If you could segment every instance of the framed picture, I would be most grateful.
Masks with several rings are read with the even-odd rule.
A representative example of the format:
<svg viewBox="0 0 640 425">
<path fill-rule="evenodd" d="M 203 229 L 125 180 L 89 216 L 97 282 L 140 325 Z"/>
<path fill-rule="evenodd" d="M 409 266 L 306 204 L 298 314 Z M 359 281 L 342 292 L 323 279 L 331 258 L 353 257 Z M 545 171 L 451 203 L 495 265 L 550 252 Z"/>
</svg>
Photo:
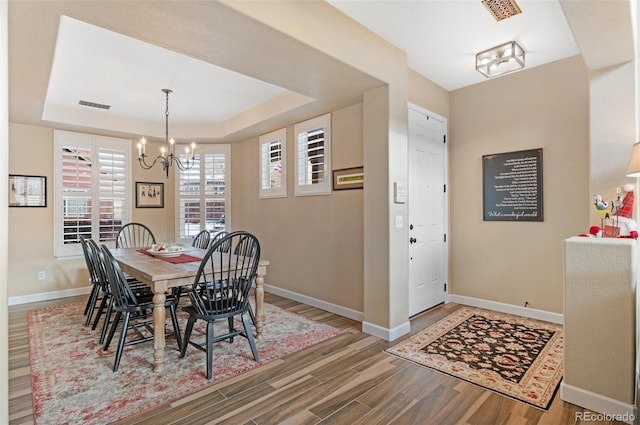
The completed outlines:
<svg viewBox="0 0 640 425">
<path fill-rule="evenodd" d="M 164 183 L 136 182 L 136 208 L 164 208 Z"/>
<path fill-rule="evenodd" d="M 358 189 L 362 189 L 364 184 L 364 174 L 363 167 L 354 167 L 350 168 L 335 170 L 333 172 L 333 190 Z"/>
<path fill-rule="evenodd" d="M 482 160 L 483 184 L 483 221 L 543 221 L 543 152 L 542 148 L 487 155 L 483 155 Z"/>
<path fill-rule="evenodd" d="M 46 176 L 13 175 L 9 175 L 9 207 L 47 207 L 46 184 Z"/>
</svg>

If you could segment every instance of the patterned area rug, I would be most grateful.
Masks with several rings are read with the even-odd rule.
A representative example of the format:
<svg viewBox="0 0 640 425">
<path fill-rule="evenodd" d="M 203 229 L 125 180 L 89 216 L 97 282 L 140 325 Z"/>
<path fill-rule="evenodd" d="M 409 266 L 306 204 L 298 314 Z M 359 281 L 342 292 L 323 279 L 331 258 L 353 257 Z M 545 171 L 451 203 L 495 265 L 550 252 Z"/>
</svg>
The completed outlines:
<svg viewBox="0 0 640 425">
<path fill-rule="evenodd" d="M 153 342 L 126 347 L 117 373 L 112 372 L 116 339 L 105 353 L 98 344 L 99 328 L 94 331 L 84 325 L 83 304 L 74 303 L 62 306 L 29 311 L 29 336 L 34 416 L 36 424 L 107 424 L 164 403 L 172 401 L 242 373 L 249 371 L 276 359 L 341 334 L 341 330 L 314 321 L 265 303 L 265 327 L 262 341 L 257 341 L 260 363 L 254 362 L 249 345 L 245 338 L 237 337 L 232 344 L 222 342 L 215 344 L 213 381 L 206 380 L 206 354 L 190 346 L 184 359 L 180 359 L 174 338 L 167 338 L 165 370 L 159 373 L 153 372 Z M 204 323 L 194 329 L 192 341 L 204 340 Z M 181 312 L 180 317 L 182 333 L 188 316 Z"/>
<path fill-rule="evenodd" d="M 469 382 L 544 410 L 548 410 L 562 378 L 564 341 L 562 326 L 526 318 L 469 307 L 463 307 L 422 331 L 386 350 L 389 353 Z"/>
</svg>

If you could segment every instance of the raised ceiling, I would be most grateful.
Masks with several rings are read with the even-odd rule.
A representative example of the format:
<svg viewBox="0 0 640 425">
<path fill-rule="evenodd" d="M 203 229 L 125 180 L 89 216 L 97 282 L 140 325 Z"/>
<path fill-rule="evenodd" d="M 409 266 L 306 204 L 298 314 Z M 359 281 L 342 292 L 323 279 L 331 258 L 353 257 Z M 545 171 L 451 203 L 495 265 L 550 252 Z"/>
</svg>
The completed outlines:
<svg viewBox="0 0 640 425">
<path fill-rule="evenodd" d="M 13 0 L 9 2 L 10 121 L 115 135 L 164 137 L 165 101 L 161 88 L 173 89 L 170 99 L 170 136 L 207 141 L 238 141 L 304 119 L 359 102 L 363 92 L 383 84 L 376 79 L 252 19 L 226 4 L 208 1 L 79 1 L 51 1 Z M 634 58 L 628 1 L 518 0 L 522 13 L 497 23 L 479 0 L 418 1 L 390 0 L 330 0 L 329 3 L 406 53 L 409 67 L 449 91 L 487 80 L 473 68 L 475 52 L 514 39 L 526 50 L 526 69 L 581 53 L 589 69 L 596 69 Z M 111 105 L 111 109 L 101 110 L 79 105 L 80 100 Z"/>
</svg>

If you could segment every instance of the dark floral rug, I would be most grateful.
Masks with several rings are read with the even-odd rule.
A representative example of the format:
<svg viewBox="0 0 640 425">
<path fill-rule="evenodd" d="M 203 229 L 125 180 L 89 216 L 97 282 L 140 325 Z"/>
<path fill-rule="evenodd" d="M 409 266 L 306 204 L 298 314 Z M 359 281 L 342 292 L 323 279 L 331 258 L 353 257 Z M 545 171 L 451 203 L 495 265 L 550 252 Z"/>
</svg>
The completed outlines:
<svg viewBox="0 0 640 425">
<path fill-rule="evenodd" d="M 475 384 L 492 391 L 526 403 L 544 410 L 548 410 L 562 378 L 563 368 L 563 330 L 561 325 L 470 307 L 463 307 L 431 326 L 390 348 L 386 352 Z"/>
</svg>

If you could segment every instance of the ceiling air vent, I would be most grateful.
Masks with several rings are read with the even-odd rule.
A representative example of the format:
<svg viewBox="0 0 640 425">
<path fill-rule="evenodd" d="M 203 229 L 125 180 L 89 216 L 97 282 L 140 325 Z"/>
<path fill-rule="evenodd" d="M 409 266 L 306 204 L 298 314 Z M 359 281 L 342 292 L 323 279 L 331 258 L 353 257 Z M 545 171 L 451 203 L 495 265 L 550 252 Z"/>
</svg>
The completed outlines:
<svg viewBox="0 0 640 425">
<path fill-rule="evenodd" d="M 482 3 L 491 14 L 496 20 L 496 21 L 500 21 L 521 13 L 521 11 L 519 7 L 514 0 L 483 0 Z"/>
<path fill-rule="evenodd" d="M 80 100 L 79 103 L 80 105 L 85 106 L 91 107 L 108 110 L 109 108 L 110 110 L 111 105 L 108 105 L 91 102 Z"/>
</svg>

